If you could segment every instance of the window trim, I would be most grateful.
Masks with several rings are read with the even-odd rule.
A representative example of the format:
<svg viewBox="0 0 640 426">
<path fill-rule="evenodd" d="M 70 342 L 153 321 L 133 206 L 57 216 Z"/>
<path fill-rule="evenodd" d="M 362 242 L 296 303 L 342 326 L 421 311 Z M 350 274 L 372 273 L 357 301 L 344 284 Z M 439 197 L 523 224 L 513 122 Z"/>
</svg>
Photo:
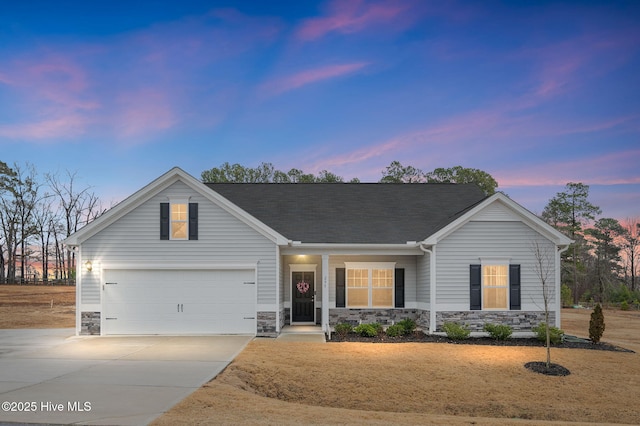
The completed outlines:
<svg viewBox="0 0 640 426">
<path fill-rule="evenodd" d="M 345 268 L 345 307 L 353 309 L 391 309 L 395 307 L 395 268 L 396 262 L 344 262 Z M 351 269 L 358 269 L 367 270 L 368 278 L 368 302 L 367 306 L 350 306 L 349 299 L 349 288 L 348 271 Z M 391 270 L 392 272 L 391 276 L 392 280 L 391 291 L 391 300 L 390 305 L 380 306 L 372 306 L 373 298 L 373 270 L 375 269 Z"/>
<path fill-rule="evenodd" d="M 189 225 L 190 227 L 189 211 L 190 197 L 178 196 L 168 196 L 169 212 L 169 240 L 176 241 L 185 241 L 189 240 Z M 172 216 L 173 210 L 174 205 L 185 205 L 185 221 L 174 221 Z M 185 224 L 185 238 L 173 238 L 173 228 L 174 222 L 180 222 Z"/>
<path fill-rule="evenodd" d="M 481 268 L 480 275 L 481 301 L 481 311 L 505 311 L 510 310 L 510 293 L 511 289 L 510 276 L 510 258 L 480 258 L 480 264 Z M 503 286 L 485 286 L 485 267 L 489 266 L 502 266 L 506 268 L 506 284 Z M 506 293 L 506 302 L 504 308 L 489 308 L 485 307 L 486 298 L 485 295 L 485 288 L 504 288 Z"/>
</svg>

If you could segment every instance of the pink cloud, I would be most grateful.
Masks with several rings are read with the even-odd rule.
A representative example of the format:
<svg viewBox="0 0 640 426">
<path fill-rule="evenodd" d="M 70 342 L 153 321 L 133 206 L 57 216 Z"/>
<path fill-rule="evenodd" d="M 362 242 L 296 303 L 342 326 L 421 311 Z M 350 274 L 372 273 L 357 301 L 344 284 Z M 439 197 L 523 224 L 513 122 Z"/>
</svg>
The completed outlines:
<svg viewBox="0 0 640 426">
<path fill-rule="evenodd" d="M 116 134 L 122 138 L 127 138 L 135 136 L 139 136 L 145 133 L 161 131 L 173 127 L 178 121 L 171 107 L 171 103 L 164 92 L 152 89 L 144 89 L 133 92 L 123 93 L 118 97 L 117 104 L 118 108 L 115 116 L 113 119 Z"/>
<path fill-rule="evenodd" d="M 335 78 L 351 74 L 359 70 L 369 64 L 364 62 L 333 65 L 307 70 L 288 76 L 265 83 L 261 88 L 270 94 L 278 94 L 295 89 L 324 80 Z"/>
<path fill-rule="evenodd" d="M 0 137 L 18 140 L 38 140 L 53 139 L 62 137 L 77 136 L 82 135 L 85 131 L 87 123 L 83 117 L 76 115 L 70 115 L 61 117 L 43 120 L 31 123 L 6 125 L 0 125 Z"/>
<path fill-rule="evenodd" d="M 578 181 L 587 184 L 609 185 L 640 184 L 640 175 L 635 172 L 640 156 L 640 150 L 619 151 L 593 157 L 586 157 L 568 161 L 561 161 L 522 167 L 516 170 L 502 170 L 493 175 L 500 182 L 500 186 L 506 188 L 514 187 L 531 186 L 563 185 L 571 181 Z"/>
<path fill-rule="evenodd" d="M 359 32 L 371 26 L 383 24 L 398 18 L 408 10 L 409 6 L 407 2 L 392 1 L 368 2 L 361 0 L 334 0 L 329 5 L 326 16 L 305 20 L 298 29 L 296 35 L 298 39 L 305 41 L 318 39 L 333 31 L 346 34 Z"/>
</svg>

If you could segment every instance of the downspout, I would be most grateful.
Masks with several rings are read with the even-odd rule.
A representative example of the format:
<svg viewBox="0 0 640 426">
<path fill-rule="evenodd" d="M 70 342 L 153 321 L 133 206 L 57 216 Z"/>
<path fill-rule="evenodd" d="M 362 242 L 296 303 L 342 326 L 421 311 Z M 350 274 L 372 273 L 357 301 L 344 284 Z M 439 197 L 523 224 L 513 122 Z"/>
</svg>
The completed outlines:
<svg viewBox="0 0 640 426">
<path fill-rule="evenodd" d="M 556 316 L 555 325 L 557 328 L 561 328 L 561 310 L 562 306 L 561 293 L 561 254 L 566 251 L 570 247 L 567 245 L 563 247 L 558 246 L 557 249 L 555 263 L 556 296 Z"/>
<path fill-rule="evenodd" d="M 436 289 L 436 264 L 435 259 L 436 247 L 434 243 L 430 248 L 425 247 L 424 242 L 419 243 L 419 248 L 424 252 L 430 254 L 430 279 L 429 302 L 429 311 L 430 315 L 429 326 L 429 334 L 433 334 L 436 329 L 436 312 L 435 305 Z"/>
</svg>

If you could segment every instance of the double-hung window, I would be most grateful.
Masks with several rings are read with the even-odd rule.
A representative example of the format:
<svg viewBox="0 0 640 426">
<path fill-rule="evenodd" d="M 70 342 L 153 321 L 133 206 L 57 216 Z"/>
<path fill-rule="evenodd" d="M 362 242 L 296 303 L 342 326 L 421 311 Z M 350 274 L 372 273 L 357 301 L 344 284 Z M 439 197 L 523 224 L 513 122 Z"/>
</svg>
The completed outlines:
<svg viewBox="0 0 640 426">
<path fill-rule="evenodd" d="M 389 308 L 394 306 L 394 273 L 395 263 L 389 262 L 362 263 L 358 262 L 346 262 L 346 306 L 352 308 Z"/>
<path fill-rule="evenodd" d="M 187 211 L 188 203 L 171 203 L 170 206 L 170 234 L 172 240 L 186 240 L 188 231 L 188 220 Z"/>
<path fill-rule="evenodd" d="M 171 198 L 169 203 L 160 203 L 160 240 L 198 240 L 198 204 L 190 202 L 186 198 L 175 199 Z"/>
<path fill-rule="evenodd" d="M 470 265 L 470 310 L 521 310 L 520 264 L 510 264 L 509 259 L 481 259 L 481 264 Z"/>
<path fill-rule="evenodd" d="M 508 309 L 508 288 L 509 284 L 508 275 L 508 267 L 505 263 L 501 265 L 482 265 L 482 277 L 483 309 L 497 309 L 504 310 Z"/>
</svg>

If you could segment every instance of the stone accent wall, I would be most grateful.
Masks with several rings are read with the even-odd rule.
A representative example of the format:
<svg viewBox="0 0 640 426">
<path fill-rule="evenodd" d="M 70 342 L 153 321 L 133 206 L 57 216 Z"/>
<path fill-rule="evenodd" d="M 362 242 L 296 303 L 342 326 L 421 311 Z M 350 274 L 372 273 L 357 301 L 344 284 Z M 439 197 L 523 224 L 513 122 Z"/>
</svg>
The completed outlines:
<svg viewBox="0 0 640 426">
<path fill-rule="evenodd" d="M 276 326 L 276 312 L 265 311 L 257 312 L 257 328 L 256 333 L 258 337 L 277 337 Z"/>
<path fill-rule="evenodd" d="M 544 312 L 532 311 L 479 311 L 441 312 L 436 312 L 436 331 L 442 331 L 442 325 L 446 322 L 454 322 L 467 325 L 471 331 L 483 331 L 484 323 L 506 324 L 512 327 L 514 331 L 529 331 L 540 323 L 544 321 Z M 555 313 L 550 311 L 550 324 L 555 324 Z"/>
<path fill-rule="evenodd" d="M 415 320 L 417 322 L 422 311 L 419 309 L 404 309 L 400 308 L 396 309 L 392 308 L 386 309 L 358 309 L 337 308 L 329 310 L 329 322 L 332 327 L 339 323 L 349 323 L 355 326 L 361 323 L 370 323 L 377 322 L 386 325 L 392 325 L 403 319 L 408 318 Z M 428 322 L 428 313 L 427 320 Z"/>
<path fill-rule="evenodd" d="M 427 334 L 429 333 L 430 319 L 430 311 L 426 310 L 418 310 L 418 317 L 414 320 L 416 320 L 417 327 L 421 329 Z"/>
<path fill-rule="evenodd" d="M 290 317 L 291 309 L 289 308 L 284 308 L 284 316 L 285 324 L 290 325 L 291 323 L 291 315 Z"/>
<path fill-rule="evenodd" d="M 81 312 L 81 328 L 80 335 L 100 335 L 100 324 L 101 312 Z"/>
<path fill-rule="evenodd" d="M 288 319 L 289 312 L 289 308 L 280 307 L 280 331 L 287 324 L 289 323 L 289 317 Z"/>
</svg>

